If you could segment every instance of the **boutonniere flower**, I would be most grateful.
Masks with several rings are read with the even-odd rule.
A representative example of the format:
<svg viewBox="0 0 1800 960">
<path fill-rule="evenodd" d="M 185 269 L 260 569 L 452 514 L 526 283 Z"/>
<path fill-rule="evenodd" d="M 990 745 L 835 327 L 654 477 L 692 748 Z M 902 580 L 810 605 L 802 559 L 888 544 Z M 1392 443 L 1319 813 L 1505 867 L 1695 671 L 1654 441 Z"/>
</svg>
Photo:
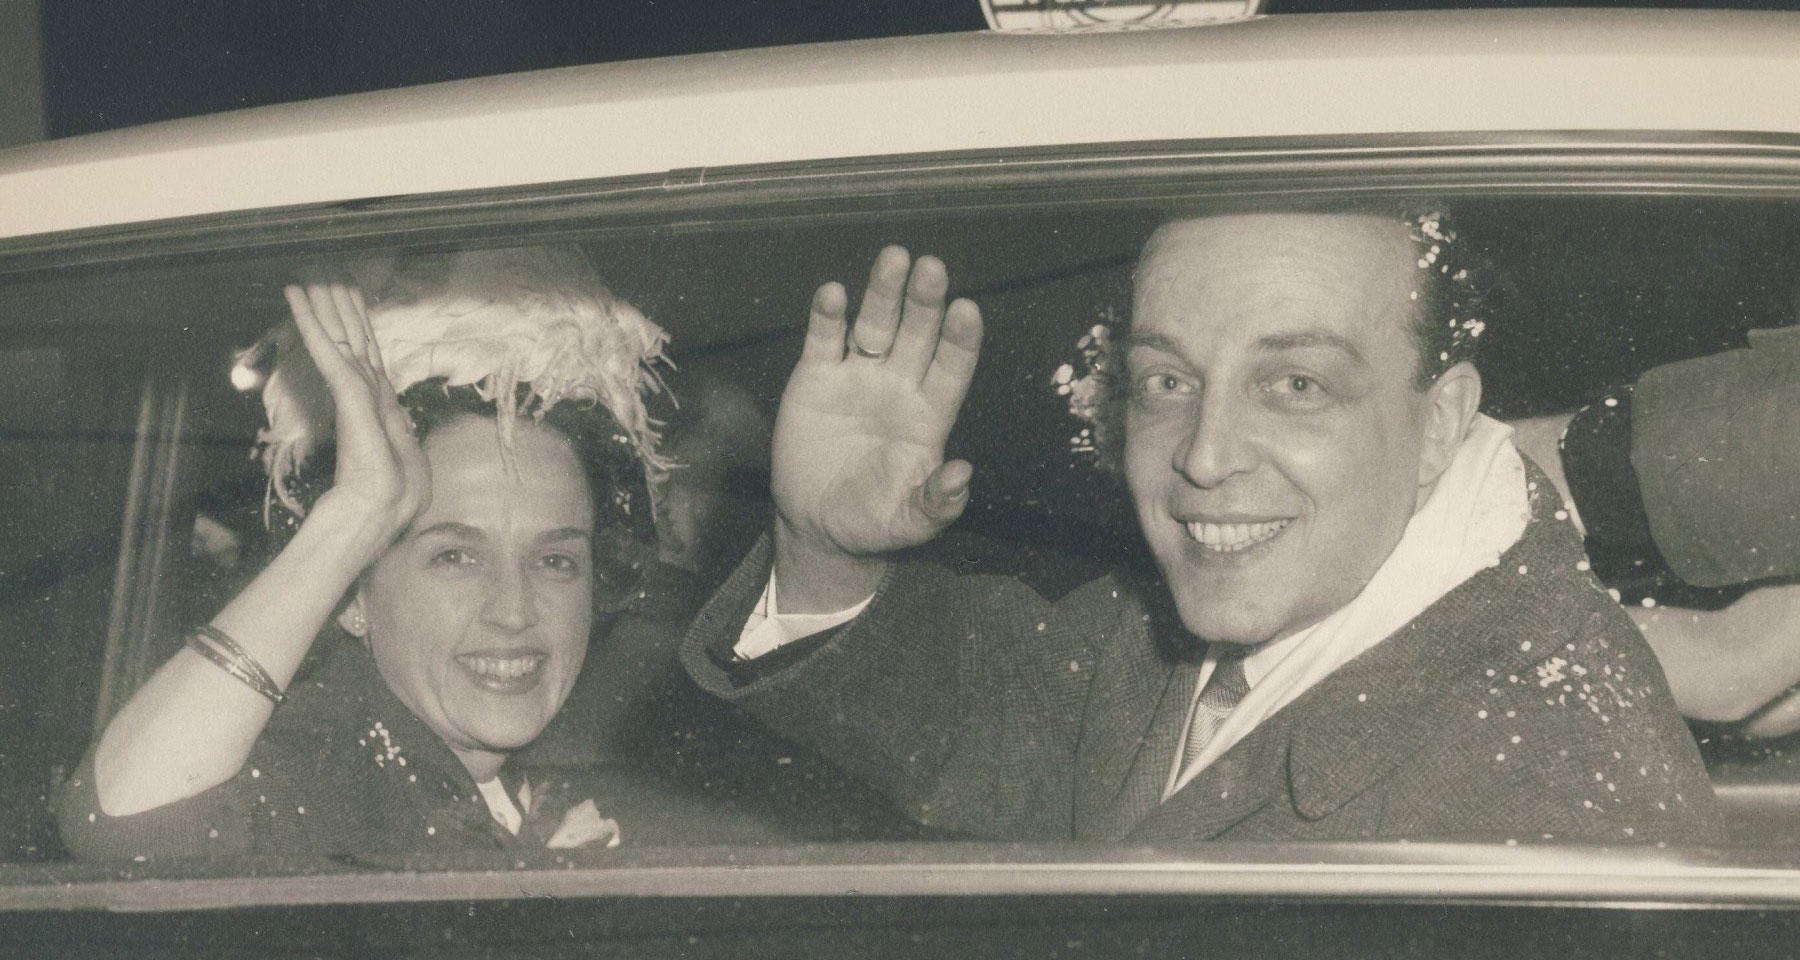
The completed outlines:
<svg viewBox="0 0 1800 960">
<path fill-rule="evenodd" d="M 622 840 L 620 826 L 615 819 L 601 817 L 592 799 L 588 799 L 568 810 L 557 829 L 546 842 L 546 847 L 552 849 L 572 849 L 598 844 L 604 848 L 618 847 Z"/>
</svg>

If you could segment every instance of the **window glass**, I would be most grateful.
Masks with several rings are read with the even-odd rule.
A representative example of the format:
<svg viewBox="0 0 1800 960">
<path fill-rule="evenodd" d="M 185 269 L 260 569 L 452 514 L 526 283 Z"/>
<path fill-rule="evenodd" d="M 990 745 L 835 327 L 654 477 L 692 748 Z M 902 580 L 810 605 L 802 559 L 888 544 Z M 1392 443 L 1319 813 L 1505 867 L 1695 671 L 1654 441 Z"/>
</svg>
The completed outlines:
<svg viewBox="0 0 1800 960">
<path fill-rule="evenodd" d="M 528 822 L 575 770 L 611 770 L 606 805 L 567 803 L 545 829 L 618 830 L 622 845 L 1060 838 L 1026 815 L 990 835 L 892 803 L 890 786 L 843 768 L 861 728 L 820 712 L 810 747 L 694 686 L 680 653 L 691 620 L 771 526 L 770 447 L 782 392 L 799 353 L 814 289 L 836 279 L 858 303 L 873 259 L 887 243 L 943 259 L 953 294 L 977 301 L 986 327 L 979 368 L 947 451 L 975 464 L 972 503 L 960 522 L 917 560 L 962 576 L 991 575 L 1056 600 L 1120 568 L 1151 584 L 1146 616 L 1173 612 L 1121 476 L 1107 464 L 1119 437 L 1078 416 L 1099 361 L 1123 381 L 1148 369 L 1098 348 L 1132 323 L 1134 271 L 1145 242 L 1171 212 L 1138 202 L 1112 207 L 1006 209 L 726 227 L 675 225 L 565 238 L 613 293 L 668 333 L 666 389 L 648 401 L 674 469 L 654 496 L 659 540 L 635 567 L 599 550 L 592 561 L 601 601 L 579 674 L 497 776 L 501 800 L 471 774 L 401 817 L 412 773 L 460 753 L 413 738 L 456 727 L 455 717 L 400 716 L 264 774 L 247 766 L 191 808 L 195 856 L 213 839 L 244 855 L 300 850 L 311 826 L 280 833 L 245 818 L 349 817 L 348 836 L 400 819 L 489 839 L 472 852 L 395 842 L 366 852 L 374 862 L 433 848 L 455 865 L 490 867 L 511 842 L 490 829 L 510 803 Z M 300 257 L 231 259 L 120 274 L 39 278 L 0 289 L 0 322 L 26 341 L 0 349 L 0 630 L 8 655 L 0 676 L 0 855 L 15 861 L 68 857 L 49 816 L 54 801 L 119 709 L 292 542 L 297 524 L 254 452 L 268 423 L 258 396 L 273 355 L 246 350 L 289 319 L 282 285 L 321 275 L 361 284 L 373 299 L 401 263 L 519 249 L 520 240 L 471 235 L 464 243 L 421 250 L 398 245 Z M 1629 197 L 1488 197 L 1451 202 L 1459 255 L 1482 275 L 1481 307 L 1446 324 L 1479 319 L 1481 410 L 1507 422 L 1567 414 L 1614 394 L 1652 367 L 1744 347 L 1749 330 L 1792 325 L 1800 222 L 1788 203 Z M 432 670 L 410 695 L 406 670 L 363 650 L 368 627 L 350 626 L 380 589 L 361 578 L 333 605 L 277 711 L 321 711 L 317 724 L 349 722 L 331 711 L 438 710 Z M 1743 843 L 1789 843 L 1799 809 L 1735 805 L 1734 783 L 1795 783 L 1786 740 L 1747 729 L 1738 717 L 1702 716 L 1695 730 Z M 341 779 L 364 793 L 308 813 L 267 799 L 306 796 L 319 782 L 262 788 L 339 748 L 371 768 Z M 1689 588 L 1610 570 L 1621 602 L 1711 613 L 1732 609 L 1746 589 Z M 466 646 L 453 654 L 494 691 L 526 686 L 540 654 Z M 1205 392 L 1236 372 L 1195 344 L 1170 388 Z M 1017 707 L 1056 717 L 1093 709 L 1099 691 Z M 424 564 L 479 566 L 484 548 L 445 542 Z M 1522 682 L 1576 699 L 1584 682 L 1531 674 Z M 1700 660 L 1762 656 L 1736 633 Z M 1021 771 L 1048 792 L 1075 790 L 1066 771 Z M 1102 661 L 1096 639 L 1066 661 L 1077 675 Z M 314 499 L 330 485 L 316 462 L 295 496 Z M 333 700 L 322 691 L 360 669 L 367 685 Z M 1221 521 L 1222 536 L 1255 536 L 1256 518 Z M 997 741 L 981 749 L 1001 757 L 1018 744 Z M 1202 300 L 1183 318 L 1212 320 Z M 1155 625 L 1183 642 L 1178 620 Z M 933 743 L 959 749 L 951 730 Z"/>
</svg>

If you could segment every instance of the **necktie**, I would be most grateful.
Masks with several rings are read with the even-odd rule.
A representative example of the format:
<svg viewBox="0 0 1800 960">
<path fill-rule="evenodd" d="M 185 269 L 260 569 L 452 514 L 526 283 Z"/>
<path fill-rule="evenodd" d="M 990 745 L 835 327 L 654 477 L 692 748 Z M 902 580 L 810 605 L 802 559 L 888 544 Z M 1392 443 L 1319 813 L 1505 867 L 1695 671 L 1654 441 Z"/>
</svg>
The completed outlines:
<svg viewBox="0 0 1800 960">
<path fill-rule="evenodd" d="M 1204 750 L 1226 718 L 1249 691 L 1241 655 L 1226 655 L 1218 660 L 1212 674 L 1197 700 L 1193 712 L 1183 753 L 1182 772 L 1185 775 Z"/>
</svg>

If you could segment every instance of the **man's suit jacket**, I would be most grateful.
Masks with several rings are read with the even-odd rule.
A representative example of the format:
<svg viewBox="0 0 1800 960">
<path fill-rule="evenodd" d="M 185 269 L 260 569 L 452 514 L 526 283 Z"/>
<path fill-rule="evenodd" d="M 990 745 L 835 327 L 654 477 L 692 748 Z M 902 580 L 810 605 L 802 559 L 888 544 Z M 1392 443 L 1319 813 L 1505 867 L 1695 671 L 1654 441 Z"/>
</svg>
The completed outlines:
<svg viewBox="0 0 1800 960">
<path fill-rule="evenodd" d="M 865 613 L 792 663 L 745 678 L 723 659 L 767 579 L 772 551 L 761 543 L 702 612 L 684 646 L 683 660 L 698 682 L 869 781 L 924 824 L 988 838 L 1121 841 L 1442 839 L 1535 842 L 1708 842 L 1722 837 L 1710 785 L 1653 653 L 1594 577 L 1550 485 L 1534 469 L 1533 520 L 1497 566 L 1474 575 L 1402 629 L 1332 674 L 1258 726 L 1173 797 L 1160 802 L 1198 675 L 1199 652 L 1146 595 L 1161 592 L 1121 576 L 1104 577 L 1052 601 L 1008 577 L 962 575 L 923 561 L 896 564 Z"/>
</svg>

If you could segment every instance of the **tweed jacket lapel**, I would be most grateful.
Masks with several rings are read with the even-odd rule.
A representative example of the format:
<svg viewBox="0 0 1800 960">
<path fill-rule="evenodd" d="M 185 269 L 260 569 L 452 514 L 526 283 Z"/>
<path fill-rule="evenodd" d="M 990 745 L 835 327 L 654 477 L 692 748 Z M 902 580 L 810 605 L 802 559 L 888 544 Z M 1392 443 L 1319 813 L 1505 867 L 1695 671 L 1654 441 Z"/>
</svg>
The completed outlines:
<svg viewBox="0 0 1800 960">
<path fill-rule="evenodd" d="M 1132 642 L 1113 644 L 1099 665 L 1077 756 L 1078 782 L 1076 786 L 1074 835 L 1078 839 L 1118 840 L 1159 803 L 1199 671 L 1199 663 L 1169 664 L 1144 637 Z"/>
<path fill-rule="evenodd" d="M 1440 602 L 1422 616 L 1325 679 L 1258 726 L 1177 793 L 1126 831 L 1131 839 L 1167 843 L 1213 840 L 1273 801 L 1285 799 L 1300 818 L 1311 822 L 1329 816 L 1411 755 L 1445 722 L 1437 694 L 1458 676 L 1470 674 L 1491 661 L 1497 670 L 1525 668 L 1511 662 L 1521 652 L 1497 660 L 1488 639 L 1496 631 L 1491 622 L 1471 624 L 1464 604 Z M 1173 752 L 1163 756 L 1165 776 Z"/>
<path fill-rule="evenodd" d="M 1288 781 L 1282 763 L 1287 748 L 1289 722 L 1281 712 L 1261 725 L 1208 766 L 1176 794 L 1147 813 L 1127 834 L 1130 839 L 1162 843 L 1180 843 L 1211 840 L 1261 809 L 1283 793 Z M 1173 749 L 1163 757 L 1163 774 L 1166 778 L 1173 756 Z"/>
<path fill-rule="evenodd" d="M 1467 720 L 1454 714 L 1468 707 L 1466 700 L 1446 695 L 1459 685 L 1500 688 L 1529 675 L 1569 630 L 1566 611 L 1575 605 L 1574 591 L 1601 589 L 1586 572 L 1586 558 L 1567 518 L 1552 515 L 1562 504 L 1536 467 L 1530 464 L 1532 516 L 1521 539 L 1494 566 L 1472 576 L 1399 631 L 1329 677 L 1289 706 L 1294 715 L 1288 762 L 1290 787 L 1297 812 L 1310 821 L 1329 815 L 1409 757 L 1444 729 Z M 1512 642 L 1521 635 L 1537 641 Z"/>
<path fill-rule="evenodd" d="M 1527 643 L 1515 646 L 1502 638 L 1501 623 L 1510 627 L 1505 636 L 1558 637 L 1568 626 L 1556 617 L 1570 589 L 1599 589 L 1572 576 L 1585 560 L 1566 520 L 1551 516 L 1561 502 L 1541 492 L 1549 484 L 1531 467 L 1533 515 L 1524 534 L 1495 567 L 1478 572 L 1395 633 L 1321 681 L 1256 728 L 1173 797 L 1127 831 L 1132 840 L 1180 842 L 1214 839 L 1274 800 L 1285 797 L 1300 818 L 1314 822 L 1332 814 L 1417 752 L 1454 718 L 1459 700 L 1445 695 L 1453 684 L 1502 683 L 1527 671 L 1550 652 Z"/>
</svg>

